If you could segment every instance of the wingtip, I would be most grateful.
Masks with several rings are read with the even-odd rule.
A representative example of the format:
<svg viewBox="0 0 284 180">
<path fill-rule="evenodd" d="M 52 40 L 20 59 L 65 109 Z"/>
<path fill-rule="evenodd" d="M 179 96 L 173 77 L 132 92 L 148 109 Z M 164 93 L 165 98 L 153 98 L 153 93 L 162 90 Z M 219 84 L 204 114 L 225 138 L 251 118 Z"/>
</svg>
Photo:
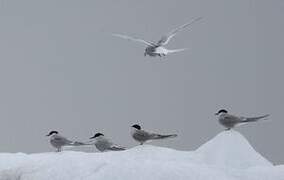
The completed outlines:
<svg viewBox="0 0 284 180">
<path fill-rule="evenodd" d="M 267 118 L 271 115 L 270 114 L 266 114 L 262 116 L 261 119 L 263 121 L 271 121 L 271 119 Z"/>
<path fill-rule="evenodd" d="M 179 136 L 177 134 L 173 134 L 168 137 L 173 138 L 175 138 Z"/>
<path fill-rule="evenodd" d="M 267 120 L 269 119 L 267 118 L 271 115 L 270 114 L 266 114 L 265 116 L 264 114 L 264 119 Z"/>
<path fill-rule="evenodd" d="M 270 116 L 270 114 L 267 114 L 263 115 L 263 118 L 266 118 Z"/>
</svg>

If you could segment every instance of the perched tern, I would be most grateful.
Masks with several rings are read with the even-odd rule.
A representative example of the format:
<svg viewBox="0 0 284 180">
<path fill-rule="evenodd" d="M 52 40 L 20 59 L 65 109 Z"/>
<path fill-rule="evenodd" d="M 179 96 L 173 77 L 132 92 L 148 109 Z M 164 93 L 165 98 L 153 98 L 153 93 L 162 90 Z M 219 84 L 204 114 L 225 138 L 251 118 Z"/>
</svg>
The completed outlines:
<svg viewBox="0 0 284 180">
<path fill-rule="evenodd" d="M 95 135 L 90 138 L 91 139 L 95 139 L 94 145 L 95 145 L 98 150 L 102 152 L 109 151 L 119 151 L 126 150 L 126 148 L 121 146 L 119 146 L 115 144 L 105 137 L 104 134 L 100 133 L 96 133 Z"/>
<path fill-rule="evenodd" d="M 141 146 L 142 145 L 146 142 L 152 140 L 164 139 L 177 137 L 177 134 L 163 135 L 155 133 L 148 132 L 144 130 L 142 130 L 140 125 L 136 124 L 135 123 L 132 127 L 131 134 L 134 139 L 135 140 L 139 142 Z"/>
<path fill-rule="evenodd" d="M 218 115 L 218 119 L 220 124 L 227 128 L 226 130 L 230 130 L 230 129 L 240 125 L 247 124 L 247 123 L 259 121 L 259 120 L 267 118 L 270 115 L 268 114 L 262 116 L 252 117 L 247 117 L 237 116 L 229 114 L 228 115 L 228 111 L 224 109 L 222 109 L 215 113 L 215 115 Z"/>
<path fill-rule="evenodd" d="M 80 142 L 68 140 L 68 139 L 62 136 L 57 132 L 59 131 L 51 131 L 45 136 L 50 136 L 50 143 L 55 149 L 56 147 L 57 152 L 60 152 L 61 151 L 63 146 L 78 146 L 87 145 L 87 144 Z"/>
</svg>

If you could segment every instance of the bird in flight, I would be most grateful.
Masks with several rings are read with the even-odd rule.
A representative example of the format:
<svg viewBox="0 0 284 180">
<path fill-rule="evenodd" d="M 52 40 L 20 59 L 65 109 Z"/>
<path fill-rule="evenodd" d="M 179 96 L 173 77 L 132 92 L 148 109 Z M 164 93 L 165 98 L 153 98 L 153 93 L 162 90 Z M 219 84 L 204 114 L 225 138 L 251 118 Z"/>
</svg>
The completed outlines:
<svg viewBox="0 0 284 180">
<path fill-rule="evenodd" d="M 131 37 L 126 35 L 118 34 L 111 34 L 114 36 L 125 39 L 142 43 L 145 45 L 146 45 L 146 50 L 145 48 L 144 56 L 150 55 L 148 56 L 153 57 L 159 56 L 160 57 L 165 56 L 171 53 L 181 52 L 182 51 L 186 50 L 186 48 L 180 49 L 166 49 L 164 46 L 168 44 L 171 39 L 182 30 L 188 27 L 197 21 L 201 20 L 202 18 L 203 17 L 199 17 L 194 19 L 191 22 L 184 24 L 178 27 L 166 34 L 162 36 L 160 40 L 158 42 L 154 42 L 145 40 L 138 38 Z"/>
</svg>

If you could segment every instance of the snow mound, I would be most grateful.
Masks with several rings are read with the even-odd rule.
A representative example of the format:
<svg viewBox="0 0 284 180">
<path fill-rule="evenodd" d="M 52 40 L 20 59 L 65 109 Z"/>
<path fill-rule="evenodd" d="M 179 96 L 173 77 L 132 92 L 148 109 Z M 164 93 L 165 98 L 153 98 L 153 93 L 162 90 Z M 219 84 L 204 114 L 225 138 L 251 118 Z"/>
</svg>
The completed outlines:
<svg viewBox="0 0 284 180">
<path fill-rule="evenodd" d="M 271 163 L 257 152 L 254 149 L 245 138 L 237 131 L 232 130 L 230 131 L 225 131 L 219 134 L 214 138 L 197 149 L 196 152 L 202 154 L 204 162 L 211 165 L 222 166 L 236 168 L 243 168 L 245 169 L 250 167 L 259 166 L 272 166 L 272 163 Z"/>
<path fill-rule="evenodd" d="M 5 153 L 0 154 L 0 180 L 98 180 L 188 180 L 284 180 L 284 166 L 274 166 L 267 160 L 254 150 L 244 137 L 236 131 L 227 131 L 221 133 L 211 140 L 203 145 L 195 151 L 179 151 L 172 149 L 148 145 L 138 146 L 125 151 L 117 152 L 95 153 L 76 152 L 68 151 L 57 153 L 53 152 L 27 155 L 22 153 L 13 154 Z"/>
</svg>

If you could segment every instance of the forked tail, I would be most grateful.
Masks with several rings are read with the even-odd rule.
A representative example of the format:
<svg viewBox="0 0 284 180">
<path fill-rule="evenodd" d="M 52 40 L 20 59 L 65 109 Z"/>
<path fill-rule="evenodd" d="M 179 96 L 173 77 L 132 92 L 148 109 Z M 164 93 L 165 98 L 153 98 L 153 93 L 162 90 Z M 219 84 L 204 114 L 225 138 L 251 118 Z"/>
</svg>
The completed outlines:
<svg viewBox="0 0 284 180">
<path fill-rule="evenodd" d="M 261 120 L 267 120 L 267 117 L 270 115 L 268 114 L 265 115 L 256 117 L 244 118 L 246 119 L 242 122 L 255 122 Z"/>
</svg>

